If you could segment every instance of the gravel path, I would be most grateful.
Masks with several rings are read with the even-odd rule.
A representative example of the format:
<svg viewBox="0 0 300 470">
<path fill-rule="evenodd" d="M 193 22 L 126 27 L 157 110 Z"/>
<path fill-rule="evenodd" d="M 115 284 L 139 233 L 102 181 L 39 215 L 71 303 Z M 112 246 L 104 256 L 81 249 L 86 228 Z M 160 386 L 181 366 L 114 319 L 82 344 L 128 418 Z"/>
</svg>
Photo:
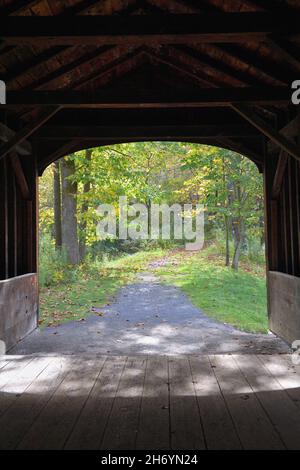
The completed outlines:
<svg viewBox="0 0 300 470">
<path fill-rule="evenodd" d="M 175 287 L 162 285 L 156 277 L 149 273 L 139 276 L 136 283 L 121 288 L 113 302 L 87 318 L 83 321 L 73 321 L 57 327 L 48 327 L 42 330 L 37 330 L 20 342 L 10 353 L 17 354 L 62 354 L 106 354 L 121 355 L 154 354 L 164 355 L 187 354 L 219 354 L 224 353 L 257 354 L 285 353 L 290 352 L 286 344 L 278 338 L 271 334 L 248 334 L 208 318 L 201 310 L 193 306 L 185 294 Z"/>
</svg>

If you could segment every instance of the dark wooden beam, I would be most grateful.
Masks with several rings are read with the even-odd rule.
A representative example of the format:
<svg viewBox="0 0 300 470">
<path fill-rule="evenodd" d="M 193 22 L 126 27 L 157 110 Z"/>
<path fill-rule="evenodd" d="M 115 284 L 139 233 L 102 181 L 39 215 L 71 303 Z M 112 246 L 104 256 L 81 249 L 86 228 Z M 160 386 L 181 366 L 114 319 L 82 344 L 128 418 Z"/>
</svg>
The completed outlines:
<svg viewBox="0 0 300 470">
<path fill-rule="evenodd" d="M 5 143 L 12 139 L 15 136 L 16 132 L 9 128 L 4 124 L 0 122 L 0 141 L 5 142 Z M 32 147 L 29 141 L 24 140 L 16 146 L 16 150 L 19 154 L 24 155 L 30 155 L 32 152 Z"/>
<path fill-rule="evenodd" d="M 282 128 L 278 131 L 281 134 L 290 140 L 297 139 L 300 134 L 300 114 L 297 116 L 289 122 Z M 268 152 L 271 153 L 278 151 L 278 147 L 275 143 L 271 141 L 268 145 Z"/>
<path fill-rule="evenodd" d="M 38 129 L 61 109 L 61 107 L 57 106 L 48 108 L 41 113 L 38 117 L 27 125 L 21 130 L 14 135 L 10 140 L 0 147 L 0 160 L 6 156 L 10 152 L 15 149 L 18 144 L 20 144 L 27 138 L 31 135 Z"/>
<path fill-rule="evenodd" d="M 23 198 L 27 200 L 29 200 L 32 198 L 27 181 L 27 180 L 23 171 L 23 170 L 19 157 L 15 151 L 14 151 L 10 153 L 10 158 L 12 165 L 16 178 L 16 180 L 20 189 Z"/>
<path fill-rule="evenodd" d="M 75 139 L 96 141 L 105 140 L 118 137 L 121 139 L 130 137 L 143 138 L 158 138 L 161 136 L 173 138 L 173 137 L 184 138 L 203 138 L 207 138 L 214 137 L 220 133 L 224 136 L 233 137 L 254 137 L 258 135 L 257 131 L 252 126 L 246 125 L 233 125 L 229 124 L 219 125 L 187 125 L 183 124 L 169 125 L 139 125 L 127 123 L 127 125 L 101 126 L 103 125 L 61 126 L 57 125 L 53 126 L 43 126 L 35 135 L 35 140 L 58 140 Z"/>
<path fill-rule="evenodd" d="M 249 68 L 248 75 L 260 79 L 262 83 L 270 79 L 278 85 L 287 84 L 291 83 L 292 79 L 290 71 L 273 62 L 273 58 L 259 58 L 256 52 L 246 47 L 242 44 L 223 44 L 216 46 L 221 52 L 225 53 L 234 59 L 247 65 Z M 250 72 L 255 70 L 255 75 Z"/>
<path fill-rule="evenodd" d="M 222 135 L 219 135 L 216 140 L 216 141 L 220 146 L 224 146 L 223 145 L 227 148 L 229 148 L 233 151 L 247 157 L 253 161 L 258 167 L 260 171 L 262 171 L 263 159 L 263 157 L 242 143 L 238 140 L 235 140 Z"/>
<path fill-rule="evenodd" d="M 211 88 L 218 86 L 212 81 L 214 80 L 209 80 L 209 78 L 202 69 L 202 73 L 195 73 L 191 68 L 184 66 L 184 65 L 174 61 L 175 60 L 165 55 L 158 54 L 148 49 L 147 49 L 145 53 L 150 59 L 156 63 L 161 63 L 173 69 L 190 78 L 195 81 L 203 87 L 207 87 Z"/>
<path fill-rule="evenodd" d="M 190 42 L 247 42 L 252 40 L 261 41 L 271 34 L 299 35 L 299 28 L 300 16 L 298 12 L 276 14 L 271 12 L 249 13 L 209 13 L 185 15 L 170 15 L 166 21 L 165 15 L 111 16 L 69 16 L 67 23 L 64 18 L 59 16 L 45 17 L 24 16 L 2 17 L 0 24 L 1 38 L 9 45 L 32 44 L 43 41 L 49 42 L 53 45 L 70 44 L 90 44 L 97 45 L 120 44 L 137 45 L 153 43 L 160 44 L 180 44 Z"/>
<path fill-rule="evenodd" d="M 118 46 L 113 48 L 113 52 L 112 56 L 114 59 L 110 59 L 103 66 L 98 69 L 94 70 L 90 75 L 84 76 L 77 82 L 73 85 L 73 90 L 80 90 L 81 88 L 93 83 L 94 81 L 103 79 L 109 74 L 113 72 L 115 77 L 119 77 L 118 70 L 120 66 L 125 69 L 125 73 L 129 70 L 136 67 L 136 63 L 144 54 L 143 49 L 140 47 L 130 51 L 130 52 L 124 54 L 124 50 L 117 52 Z"/>
<path fill-rule="evenodd" d="M 70 140 L 61 144 L 60 144 L 53 150 L 52 150 L 46 155 L 43 158 L 38 164 L 38 172 L 39 176 L 41 176 L 43 172 L 50 164 L 66 155 L 71 154 L 78 146 L 80 142 L 79 139 L 73 139 L 75 140 Z"/>
<path fill-rule="evenodd" d="M 279 155 L 275 174 L 272 189 L 272 199 L 278 199 L 281 189 L 284 176 L 288 160 L 288 156 L 286 152 L 282 151 L 281 151 Z"/>
<path fill-rule="evenodd" d="M 254 85 L 246 74 L 242 73 L 238 70 L 231 67 L 223 62 L 224 61 L 217 60 L 197 49 L 190 47 L 177 45 L 168 47 L 168 52 L 171 56 L 175 57 L 192 70 L 202 71 L 208 72 L 210 76 L 210 80 L 216 80 L 223 86 L 229 83 L 229 86 L 237 86 Z"/>
<path fill-rule="evenodd" d="M 10 69 L 3 77 L 3 79 L 7 84 L 29 73 L 34 72 L 36 68 L 41 66 L 42 63 L 45 64 L 49 61 L 57 57 L 62 53 L 69 49 L 69 46 L 56 46 L 41 52 L 41 53 L 30 58 L 28 61 L 19 63 Z"/>
<path fill-rule="evenodd" d="M 34 6 L 39 3 L 40 3 L 40 0 L 33 0 L 24 2 L 24 0 L 18 0 L 12 2 L 6 6 L 2 8 L 1 7 L 0 14 L 1 16 L 12 15 L 20 14 Z"/>
<path fill-rule="evenodd" d="M 268 43 L 276 54 L 280 56 L 286 60 L 286 62 L 293 66 L 296 70 L 300 71 L 300 48 L 292 44 L 288 41 L 284 39 L 279 36 L 272 35 L 268 37 Z"/>
<path fill-rule="evenodd" d="M 100 47 L 93 51 L 83 55 L 70 63 L 65 63 L 60 67 L 52 72 L 46 75 L 39 78 L 35 81 L 26 87 L 26 89 L 37 89 L 41 88 L 46 85 L 49 87 L 54 80 L 60 79 L 69 74 L 73 71 L 79 67 L 88 65 L 92 63 L 104 53 L 108 51 L 116 48 L 112 46 L 105 47 Z"/>
<path fill-rule="evenodd" d="M 295 144 L 277 131 L 273 128 L 254 112 L 251 109 L 244 105 L 234 103 L 230 105 L 234 110 L 255 127 L 263 134 L 275 143 L 278 147 L 286 152 L 298 160 L 300 160 L 300 147 Z"/>
<path fill-rule="evenodd" d="M 47 106 L 51 105 L 78 108 L 136 108 L 189 107 L 230 106 L 232 102 L 239 103 L 264 104 L 285 104 L 290 102 L 290 87 L 258 88 L 247 87 L 241 88 L 225 88 L 206 90 L 200 89 L 196 92 L 183 94 L 179 93 L 155 91 L 148 92 L 144 90 L 136 89 L 135 93 L 122 87 L 118 88 L 114 88 L 102 90 L 94 92 L 66 91 L 7 91 L 7 103 L 0 107 L 4 109 L 11 106 Z"/>
</svg>

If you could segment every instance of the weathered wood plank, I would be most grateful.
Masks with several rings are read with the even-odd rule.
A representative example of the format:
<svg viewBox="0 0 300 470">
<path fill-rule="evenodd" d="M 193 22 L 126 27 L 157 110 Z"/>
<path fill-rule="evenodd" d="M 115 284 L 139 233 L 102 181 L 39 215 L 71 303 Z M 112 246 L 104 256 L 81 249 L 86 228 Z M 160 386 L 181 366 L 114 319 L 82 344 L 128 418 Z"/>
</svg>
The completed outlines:
<svg viewBox="0 0 300 470">
<path fill-rule="evenodd" d="M 300 365 L 296 365 L 292 363 L 291 355 L 265 355 L 259 355 L 259 359 L 263 365 L 267 368 L 294 402 L 300 409 Z"/>
<path fill-rule="evenodd" d="M 69 17 L 67 22 L 63 16 L 53 17 L 15 16 L 5 17 L 1 23 L 1 35 L 6 45 L 33 44 L 37 41 L 49 43 L 53 45 L 66 44 L 118 44 L 122 43 L 130 45 L 155 43 L 153 44 L 186 44 L 191 42 L 198 43 L 237 42 L 255 40 L 260 41 L 265 39 L 270 34 L 287 34 L 298 33 L 299 15 L 294 10 L 291 14 L 283 11 L 280 15 L 269 12 L 218 13 L 184 14 L 169 15 L 167 22 L 164 15 L 132 15 L 123 17 L 118 15 L 110 16 L 85 16 L 81 17 L 73 16 Z"/>
<path fill-rule="evenodd" d="M 33 381 L 45 368 L 48 364 L 50 359 L 48 358 L 44 358 L 36 357 L 29 361 L 25 366 L 20 368 L 16 374 L 12 374 L 10 378 L 0 390 L 0 416 L 15 402 L 20 394 L 22 394 Z M 5 373 L 7 366 L 1 371 L 1 375 Z M 18 364 L 16 368 L 18 370 Z"/>
<path fill-rule="evenodd" d="M 284 176 L 288 160 L 289 157 L 287 153 L 283 151 L 281 151 L 278 159 L 277 166 L 273 183 L 272 192 L 272 198 L 274 199 L 278 199 L 282 186 Z"/>
<path fill-rule="evenodd" d="M 169 426 L 169 403 L 168 370 L 168 362 L 166 357 L 149 357 L 147 360 L 146 373 L 142 401 L 141 408 L 139 429 L 136 446 L 139 449 L 168 449 L 170 445 Z"/>
<path fill-rule="evenodd" d="M 272 141 L 281 149 L 298 160 L 300 160 L 300 148 L 290 140 L 280 133 L 274 129 L 254 112 L 246 106 L 236 103 L 232 103 L 231 106 L 235 111 L 243 117 Z"/>
<path fill-rule="evenodd" d="M 0 159 L 4 158 L 7 154 L 17 147 L 17 145 L 21 144 L 24 140 L 30 136 L 38 129 L 62 108 L 59 106 L 53 106 L 55 107 L 50 107 L 42 112 L 37 118 L 25 126 L 18 132 L 14 134 L 14 136 L 0 147 Z"/>
<path fill-rule="evenodd" d="M 66 443 L 65 449 L 98 449 L 100 445 L 113 404 L 123 370 L 126 361 L 126 357 L 117 357 L 109 357 L 104 364 L 99 376 L 97 378 L 92 391 L 73 430 Z"/>
<path fill-rule="evenodd" d="M 170 402 L 170 418 L 171 440 L 171 448 L 176 450 L 183 449 L 203 449 L 206 447 L 203 432 L 201 420 L 190 368 L 188 358 L 176 358 L 169 359 Z"/>
<path fill-rule="evenodd" d="M 221 356 L 211 356 L 210 359 L 219 384 L 243 446 L 246 449 L 285 449 L 284 445 L 254 393 L 242 374 L 231 356 L 219 355 Z"/>
<path fill-rule="evenodd" d="M 267 368 L 261 366 L 259 359 L 253 355 L 249 356 L 246 355 L 242 356 L 233 356 L 240 369 L 268 415 L 275 428 L 280 435 L 285 445 L 289 449 L 300 449 L 300 411 L 276 379 Z"/>
<path fill-rule="evenodd" d="M 208 449 L 241 449 L 241 443 L 238 436 L 230 414 L 228 410 L 212 368 L 207 356 L 199 356 L 189 358 L 195 391 L 202 419 L 205 437 Z"/>
<path fill-rule="evenodd" d="M 144 383 L 146 364 L 146 357 L 142 357 L 128 358 L 119 386 L 117 393 L 100 448 L 103 449 L 135 449 L 136 441 L 139 425 L 139 417 Z"/>
<path fill-rule="evenodd" d="M 27 200 L 31 199 L 31 194 L 29 188 L 28 183 L 23 170 L 19 157 L 16 152 L 17 151 L 12 151 L 10 155 L 10 157 L 12 165 L 16 178 L 16 180 L 20 189 L 23 198 Z"/>
<path fill-rule="evenodd" d="M 7 409 L 0 419 L 0 448 L 5 450 L 14 449 L 47 403 L 68 372 L 68 358 L 51 358 L 50 362 L 46 368 L 36 377 L 28 388 L 16 399 L 14 404 Z"/>
<path fill-rule="evenodd" d="M 22 449 L 62 449 L 77 419 L 80 412 L 83 407 L 101 369 L 105 358 L 90 360 L 82 358 L 76 360 L 72 365 L 72 369 L 67 375 L 41 413 L 20 442 L 17 448 Z"/>
</svg>

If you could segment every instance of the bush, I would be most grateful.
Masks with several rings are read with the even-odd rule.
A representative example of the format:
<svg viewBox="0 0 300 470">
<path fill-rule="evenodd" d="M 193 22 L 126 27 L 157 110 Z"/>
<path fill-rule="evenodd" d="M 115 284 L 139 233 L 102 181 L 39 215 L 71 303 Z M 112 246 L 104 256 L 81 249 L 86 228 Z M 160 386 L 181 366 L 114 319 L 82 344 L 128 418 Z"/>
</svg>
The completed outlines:
<svg viewBox="0 0 300 470">
<path fill-rule="evenodd" d="M 40 237 L 39 252 L 39 282 L 41 287 L 48 287 L 63 282 L 71 282 L 77 279 L 77 268 L 68 264 L 66 254 L 64 250 L 56 250 L 53 239 L 48 235 L 43 235 Z"/>
</svg>

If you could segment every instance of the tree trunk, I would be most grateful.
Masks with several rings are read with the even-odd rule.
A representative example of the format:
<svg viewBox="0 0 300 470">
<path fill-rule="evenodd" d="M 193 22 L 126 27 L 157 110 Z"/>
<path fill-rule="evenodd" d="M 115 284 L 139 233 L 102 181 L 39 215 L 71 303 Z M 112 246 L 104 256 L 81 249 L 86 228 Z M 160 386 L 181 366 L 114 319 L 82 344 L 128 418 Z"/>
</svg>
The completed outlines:
<svg viewBox="0 0 300 470">
<path fill-rule="evenodd" d="M 86 235 L 87 223 L 85 218 L 84 218 L 86 213 L 88 210 L 88 202 L 84 201 L 81 208 L 81 212 L 82 220 L 79 227 L 80 231 L 79 238 L 79 252 L 81 262 L 85 257 L 86 253 Z M 85 153 L 86 160 L 86 164 L 89 170 L 89 168 L 91 159 L 92 151 L 91 149 L 87 149 Z M 85 195 L 90 191 L 91 185 L 90 181 L 88 181 L 84 184 L 83 189 L 83 194 Z"/>
<path fill-rule="evenodd" d="M 225 239 L 226 237 L 225 244 L 225 266 L 229 266 L 230 262 L 230 258 L 229 241 L 229 219 L 227 215 L 225 215 Z"/>
<path fill-rule="evenodd" d="M 57 250 L 62 248 L 62 219 L 61 196 L 61 188 L 60 169 L 60 165 L 59 161 L 55 161 L 53 169 L 53 183 L 54 205 L 54 227 L 55 245 Z"/>
<path fill-rule="evenodd" d="M 234 249 L 234 253 L 231 266 L 233 270 L 238 270 L 239 260 L 243 243 L 244 241 L 244 229 L 243 220 L 239 219 L 235 221 L 233 230 L 234 236 L 235 245 Z"/>
<path fill-rule="evenodd" d="M 66 250 L 69 263 L 75 265 L 79 263 L 79 249 L 77 233 L 77 183 L 74 183 L 68 178 L 75 174 L 75 164 L 73 159 L 67 157 L 61 160 L 62 184 L 62 238 L 63 246 Z"/>
</svg>

